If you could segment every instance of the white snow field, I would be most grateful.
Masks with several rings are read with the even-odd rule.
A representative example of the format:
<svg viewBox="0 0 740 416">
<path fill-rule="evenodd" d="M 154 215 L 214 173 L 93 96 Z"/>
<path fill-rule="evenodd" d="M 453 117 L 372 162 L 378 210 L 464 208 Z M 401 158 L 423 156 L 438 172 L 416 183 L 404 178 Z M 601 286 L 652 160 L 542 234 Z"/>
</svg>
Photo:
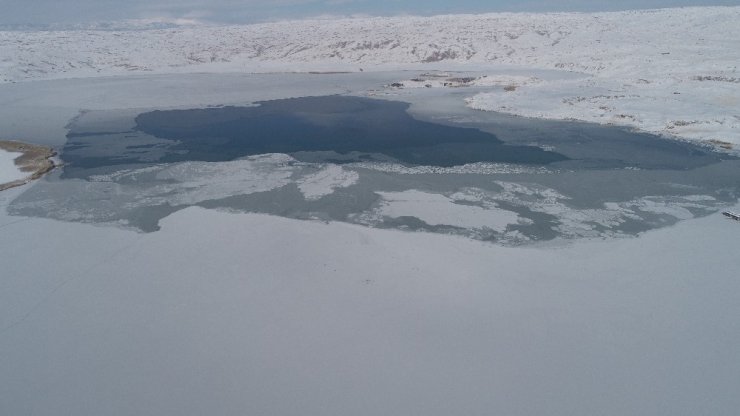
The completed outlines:
<svg viewBox="0 0 740 416">
<path fill-rule="evenodd" d="M 0 32 L 0 82 L 144 73 L 212 72 L 347 71 L 394 69 L 443 69 L 492 70 L 551 69 L 561 71 L 563 76 L 542 81 L 522 74 L 482 82 L 491 85 L 513 86 L 470 98 L 470 105 L 480 109 L 501 111 L 519 115 L 618 124 L 668 136 L 740 145 L 740 24 L 740 7 L 702 7 L 604 13 L 496 14 L 288 21 L 244 26 L 192 27 L 152 30 L 112 31 L 90 30 L 28 32 L 18 31 Z"/>
<path fill-rule="evenodd" d="M 586 241 L 559 248 L 508 248 L 451 236 L 383 230 L 339 223 L 308 222 L 253 214 L 235 214 L 190 207 L 165 219 L 160 232 L 144 234 L 114 228 L 0 215 L 2 277 L 0 284 L 0 401 L 3 415 L 203 415 L 350 415 L 687 415 L 734 416 L 738 408 L 740 315 L 737 243 L 740 229 L 717 214 L 627 240 Z M 23 190 L 19 189 L 0 193 L 4 205 Z"/>
<path fill-rule="evenodd" d="M 108 224 L 90 224 L 8 214 L 8 207 L 26 192 L 56 182 L 83 193 L 117 178 L 156 173 L 169 182 L 140 196 L 142 201 L 174 205 L 273 189 L 298 178 L 301 200 L 314 201 L 360 182 L 351 166 L 324 165 L 299 178 L 282 165 L 293 161 L 276 153 L 218 163 L 186 162 L 138 167 L 92 178 L 59 180 L 60 169 L 36 183 L 0 192 L 0 415 L 158 415 L 328 415 L 736 416 L 740 407 L 740 255 L 740 225 L 717 214 L 690 220 L 698 194 L 678 203 L 646 197 L 626 203 L 688 219 L 675 225 L 623 238 L 592 238 L 590 224 L 611 225 L 627 206 L 608 204 L 584 218 L 568 210 L 558 195 L 537 209 L 569 219 L 565 226 L 578 239 L 512 248 L 453 235 L 381 229 L 338 222 L 308 221 L 190 207 L 163 218 L 159 232 L 143 233 Z M 147 110 L 250 104 L 260 100 L 369 91 L 394 99 L 416 86 L 410 79 L 430 70 L 477 72 L 472 89 L 444 87 L 444 82 L 418 82 L 473 107 L 546 118 L 570 118 L 625 125 L 682 138 L 739 143 L 740 6 L 592 14 L 520 14 L 346 19 L 273 23 L 238 27 L 199 27 L 128 31 L 0 32 L 0 128 L 9 137 L 61 148 L 71 119 L 83 115 L 94 132 L 97 110 L 120 111 L 123 120 Z M 431 223 L 494 226 L 525 220 L 467 189 L 446 196 L 421 190 L 386 192 L 373 214 L 394 216 L 419 215 Z M 479 164 L 453 168 L 386 166 L 387 171 L 412 174 L 521 171 L 548 176 L 547 168 Z M 364 73 L 329 77 L 307 74 L 257 75 L 246 72 L 357 70 Z M 501 181 L 502 196 L 550 192 Z M 410 113 L 445 113 L 419 104 Z M 100 197 L 102 209 L 116 195 Z M 49 192 L 49 208 L 60 205 Z M 396 81 L 404 88 L 382 87 Z"/>
<path fill-rule="evenodd" d="M 0 149 L 0 184 L 3 184 L 23 179 L 29 175 L 24 173 L 16 166 L 15 161 L 16 158 L 21 155 L 20 153 L 10 152 Z"/>
</svg>

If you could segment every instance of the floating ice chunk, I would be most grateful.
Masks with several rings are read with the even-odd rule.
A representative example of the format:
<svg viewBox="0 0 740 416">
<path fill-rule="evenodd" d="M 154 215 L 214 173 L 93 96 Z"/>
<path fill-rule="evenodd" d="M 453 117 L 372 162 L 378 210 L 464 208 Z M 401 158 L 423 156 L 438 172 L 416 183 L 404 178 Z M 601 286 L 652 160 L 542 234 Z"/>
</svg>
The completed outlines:
<svg viewBox="0 0 740 416">
<path fill-rule="evenodd" d="M 325 196 L 333 193 L 335 189 L 348 187 L 356 183 L 360 176 L 356 172 L 346 170 L 337 165 L 328 165 L 319 171 L 304 177 L 298 181 L 298 187 L 307 200 L 317 200 Z"/>
<path fill-rule="evenodd" d="M 519 216 L 514 212 L 493 207 L 456 203 L 456 199 L 443 195 L 424 192 L 416 190 L 409 190 L 402 192 L 378 192 L 382 199 L 380 206 L 375 210 L 376 215 L 394 218 L 407 216 L 417 218 L 430 225 L 445 225 L 464 228 L 483 229 L 487 228 L 499 232 L 505 232 L 509 224 L 518 224 Z"/>
</svg>

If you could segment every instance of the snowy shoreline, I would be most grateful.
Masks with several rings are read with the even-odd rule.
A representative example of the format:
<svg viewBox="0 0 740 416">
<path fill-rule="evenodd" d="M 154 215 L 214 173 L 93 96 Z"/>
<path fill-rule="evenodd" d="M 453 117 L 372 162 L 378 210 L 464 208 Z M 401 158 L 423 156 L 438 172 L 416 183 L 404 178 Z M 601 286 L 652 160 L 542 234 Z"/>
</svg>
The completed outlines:
<svg viewBox="0 0 740 416">
<path fill-rule="evenodd" d="M 56 154 L 52 149 L 45 147 L 28 144 L 15 141 L 6 141 L 0 140 L 0 191 L 23 185 L 31 181 L 39 178 L 53 169 L 56 165 L 52 159 Z"/>
<path fill-rule="evenodd" d="M 583 121 L 624 126 L 669 137 L 699 141 L 727 151 L 740 145 L 740 77 L 737 66 L 740 61 L 740 7 L 696 7 L 602 13 L 514 13 L 295 21 L 236 26 L 181 27 L 153 30 L 0 31 L 0 84 L 39 80 L 117 76 L 137 74 L 323 72 L 371 72 L 397 70 L 479 71 L 510 80 L 499 90 L 469 96 L 468 104 L 473 108 L 536 118 Z M 543 80 L 521 74 L 543 70 L 558 71 L 562 76 Z M 511 76 L 500 75 L 510 69 Z"/>
<path fill-rule="evenodd" d="M 471 108 L 484 111 L 494 111 L 524 117 L 543 119 L 590 122 L 605 125 L 616 125 L 677 140 L 685 140 L 710 146 L 719 151 L 737 153 L 740 142 L 740 115 L 735 114 L 740 108 L 740 102 L 733 100 L 727 104 L 717 103 L 731 90 L 713 86 L 708 90 L 698 83 L 704 81 L 675 79 L 654 87 L 634 83 L 630 80 L 598 80 L 584 78 L 576 81 L 550 81 L 532 85 L 516 86 L 516 89 L 480 93 L 466 99 L 467 105 Z M 740 92 L 740 85 L 731 87 Z"/>
</svg>

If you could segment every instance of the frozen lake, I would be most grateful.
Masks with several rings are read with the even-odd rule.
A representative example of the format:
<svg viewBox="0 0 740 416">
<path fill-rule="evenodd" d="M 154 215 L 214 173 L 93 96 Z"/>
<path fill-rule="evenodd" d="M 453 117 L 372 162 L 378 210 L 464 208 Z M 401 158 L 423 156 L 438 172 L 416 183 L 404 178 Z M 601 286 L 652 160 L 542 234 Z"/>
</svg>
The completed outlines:
<svg viewBox="0 0 740 416">
<path fill-rule="evenodd" d="M 247 106 L 212 106 L 204 108 L 127 111 L 116 110 L 85 112 L 68 125 L 67 141 L 60 153 L 66 164 L 61 172 L 25 193 L 8 207 L 13 215 L 46 217 L 72 221 L 114 224 L 149 232 L 158 230 L 160 220 L 176 211 L 192 206 L 274 214 L 291 218 L 349 222 L 376 227 L 455 234 L 512 245 L 557 239 L 628 236 L 713 212 L 735 201 L 740 190 L 735 178 L 740 174 L 740 160 L 694 145 L 606 126 L 519 118 L 466 109 L 457 93 L 420 91 L 401 97 L 368 98 L 367 94 L 315 96 L 259 101 Z"/>
<path fill-rule="evenodd" d="M 450 414 L 615 415 L 735 415 L 738 406 L 738 305 L 740 259 L 733 252 L 738 240 L 738 227 L 715 212 L 737 200 L 737 159 L 692 145 L 595 125 L 526 119 L 467 109 L 463 100 L 477 89 L 393 91 L 383 87 L 410 74 L 340 74 L 196 75 L 85 79 L 0 85 L 0 121 L 12 137 L 56 146 L 67 165 L 33 184 L 0 193 L 0 408 L 7 414 L 348 415 Z M 230 106 L 240 112 L 260 102 L 339 94 L 347 99 L 384 99 L 417 121 L 459 129 L 475 129 L 495 146 L 520 146 L 535 154 L 556 154 L 565 157 L 548 163 L 477 162 L 459 166 L 408 163 L 386 149 L 301 150 L 289 153 L 251 154 L 222 136 L 216 162 L 197 156 L 187 139 L 137 128 L 137 117 L 157 111 L 177 115 Z"/>
</svg>

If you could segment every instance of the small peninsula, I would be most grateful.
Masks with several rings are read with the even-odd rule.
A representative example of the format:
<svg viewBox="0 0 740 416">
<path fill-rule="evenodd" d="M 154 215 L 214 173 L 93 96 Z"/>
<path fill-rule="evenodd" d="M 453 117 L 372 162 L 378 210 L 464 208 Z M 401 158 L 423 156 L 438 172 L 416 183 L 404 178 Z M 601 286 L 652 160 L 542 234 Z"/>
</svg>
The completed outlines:
<svg viewBox="0 0 740 416">
<path fill-rule="evenodd" d="M 39 178 L 53 169 L 56 165 L 52 159 L 57 153 L 51 148 L 16 141 L 0 140 L 0 150 L 11 153 L 18 153 L 19 155 L 14 159 L 14 163 L 17 169 L 22 173 L 20 178 L 14 178 L 6 182 L 0 178 L 0 191 L 14 187 L 23 185 L 31 181 Z"/>
</svg>

